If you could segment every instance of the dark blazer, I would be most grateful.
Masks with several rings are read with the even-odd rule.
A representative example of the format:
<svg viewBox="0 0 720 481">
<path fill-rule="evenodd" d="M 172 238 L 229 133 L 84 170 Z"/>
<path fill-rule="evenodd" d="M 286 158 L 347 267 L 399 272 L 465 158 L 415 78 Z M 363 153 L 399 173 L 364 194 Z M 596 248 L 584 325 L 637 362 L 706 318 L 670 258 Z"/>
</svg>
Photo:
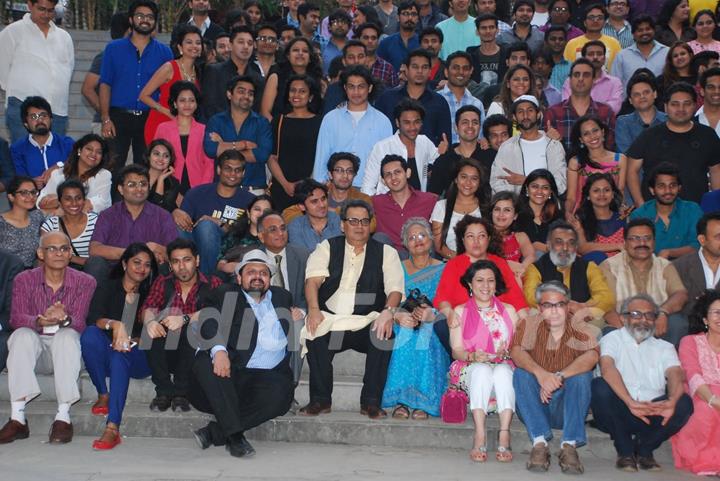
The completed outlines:
<svg viewBox="0 0 720 481">
<path fill-rule="evenodd" d="M 9 332 L 11 328 L 9 321 L 11 305 L 13 285 L 13 281 L 16 275 L 24 270 L 24 266 L 22 260 L 15 255 L 7 251 L 0 249 L 0 324 L 2 327 L 2 331 Z"/>
<path fill-rule="evenodd" d="M 301 246 L 289 244 L 284 248 L 286 249 L 288 278 L 286 284 L 287 289 L 292 295 L 292 306 L 306 309 L 307 305 L 304 288 L 306 266 L 310 251 Z M 273 259 L 273 254 L 268 252 L 268 255 Z"/>
<path fill-rule="evenodd" d="M 219 312 L 223 312 L 223 303 L 235 303 L 231 319 L 209 319 L 202 322 L 201 332 L 202 338 L 206 340 L 211 339 L 218 333 L 218 328 L 222 327 L 221 332 L 229 332 L 225 346 L 228 352 L 231 363 L 235 366 L 241 368 L 245 367 L 250 359 L 257 345 L 258 329 L 258 323 L 249 306 L 240 286 L 224 284 L 220 287 L 210 292 L 206 299 L 200 301 L 202 306 L 216 308 Z M 284 332 L 287 336 L 290 328 L 292 299 L 290 294 L 287 290 L 276 287 L 269 287 L 272 294 L 272 303 L 275 308 Z M 290 352 L 288 351 L 284 359 L 276 368 L 289 368 L 289 358 Z"/>
<path fill-rule="evenodd" d="M 203 73 L 201 89 L 203 99 L 202 104 L 202 115 L 205 122 L 216 113 L 227 110 L 229 105 L 227 95 L 227 83 L 233 78 L 238 75 L 237 68 L 232 59 L 228 59 L 227 61 L 215 64 L 211 64 L 206 66 Z M 254 97 L 253 111 L 259 112 L 264 86 L 264 81 L 261 75 L 259 68 L 254 62 L 250 61 L 246 69 L 246 74 L 254 78 L 257 86 Z"/>
<path fill-rule="evenodd" d="M 685 316 L 690 314 L 698 297 L 706 290 L 706 283 L 702 265 L 697 250 L 676 259 L 672 263 L 678 272 L 679 276 L 688 292 L 688 300 L 683 308 L 682 312 Z M 720 288 L 720 283 L 715 286 L 715 290 Z"/>
</svg>

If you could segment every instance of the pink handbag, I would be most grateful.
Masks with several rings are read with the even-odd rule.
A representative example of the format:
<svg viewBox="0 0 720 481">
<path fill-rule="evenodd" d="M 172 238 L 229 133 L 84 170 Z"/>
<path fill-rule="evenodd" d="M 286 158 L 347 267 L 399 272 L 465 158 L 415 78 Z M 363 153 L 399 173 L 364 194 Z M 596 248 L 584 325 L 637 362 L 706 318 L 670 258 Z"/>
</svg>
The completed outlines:
<svg viewBox="0 0 720 481">
<path fill-rule="evenodd" d="M 440 411 L 442 420 L 446 423 L 455 424 L 461 424 L 465 423 L 467 416 L 467 405 L 469 400 L 465 392 L 454 385 L 450 385 L 443 395 L 441 399 Z"/>
</svg>

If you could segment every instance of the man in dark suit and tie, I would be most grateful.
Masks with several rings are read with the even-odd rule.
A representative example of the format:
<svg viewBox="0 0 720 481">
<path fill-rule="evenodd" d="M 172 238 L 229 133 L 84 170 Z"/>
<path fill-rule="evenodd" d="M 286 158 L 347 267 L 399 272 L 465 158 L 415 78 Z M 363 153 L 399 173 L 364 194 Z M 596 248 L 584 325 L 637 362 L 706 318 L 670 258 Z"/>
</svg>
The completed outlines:
<svg viewBox="0 0 720 481">
<path fill-rule="evenodd" d="M 192 390 L 191 401 L 195 409 L 214 414 L 216 419 L 193 434 L 201 448 L 225 445 L 231 456 L 244 457 L 252 455 L 255 451 L 244 435 L 246 431 L 287 412 L 292 400 L 292 373 L 289 366 L 288 335 L 290 324 L 291 295 L 284 289 L 271 286 L 271 279 L 275 272 L 274 263 L 265 252 L 257 249 L 247 252 L 236 268 L 237 285 L 229 285 L 211 292 L 204 303 L 205 311 L 200 314 L 198 328 L 200 350 L 196 355 L 193 371 L 198 386 Z M 215 315 L 209 314 L 208 308 L 216 308 Z M 230 318 L 221 312 L 231 314 Z"/>
<path fill-rule="evenodd" d="M 683 308 L 683 314 L 690 315 L 697 299 L 706 289 L 720 289 L 720 211 L 704 215 L 697 223 L 697 237 L 701 246 L 699 250 L 677 258 L 673 263 L 688 292 L 688 301 Z"/>
<path fill-rule="evenodd" d="M 290 364 L 293 374 L 294 385 L 297 386 L 301 374 L 303 363 L 300 350 L 299 333 L 303 326 L 307 307 L 304 290 L 306 265 L 310 252 L 304 247 L 288 243 L 288 235 L 287 226 L 281 214 L 275 211 L 266 211 L 258 220 L 258 237 L 270 259 L 275 263 L 276 271 L 271 280 L 271 285 L 286 289 L 291 293 L 293 302 L 291 310 L 293 322 L 292 326 L 293 334 L 290 338 L 296 340 L 296 344 L 290 348 L 291 353 Z"/>
</svg>

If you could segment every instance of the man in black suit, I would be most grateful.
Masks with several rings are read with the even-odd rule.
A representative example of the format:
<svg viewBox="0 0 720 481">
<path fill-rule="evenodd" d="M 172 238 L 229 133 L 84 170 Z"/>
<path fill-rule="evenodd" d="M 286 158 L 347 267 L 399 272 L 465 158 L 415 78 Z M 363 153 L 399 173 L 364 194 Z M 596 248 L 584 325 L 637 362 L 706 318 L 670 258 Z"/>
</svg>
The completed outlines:
<svg viewBox="0 0 720 481">
<path fill-rule="evenodd" d="M 244 435 L 246 431 L 276 417 L 283 415 L 288 411 L 292 400 L 292 373 L 289 366 L 288 337 L 292 299 L 287 290 L 269 285 L 275 270 L 274 263 L 265 252 L 255 249 L 246 253 L 236 270 L 238 284 L 214 290 L 206 297 L 206 310 L 199 317 L 200 350 L 196 356 L 192 371 L 199 386 L 192 390 L 191 401 L 196 409 L 213 414 L 217 420 L 193 433 L 201 448 L 224 445 L 233 457 L 251 456 L 255 451 Z M 215 314 L 210 314 L 207 308 L 216 308 Z M 231 318 L 224 313 L 232 312 Z"/>
<path fill-rule="evenodd" d="M 9 323 L 13 282 L 15 276 L 23 270 L 23 263 L 21 259 L 15 255 L 7 251 L 0 249 L 0 372 L 4 370 L 8 353 L 7 342 L 11 332 L 10 321 Z"/>
<path fill-rule="evenodd" d="M 286 289 L 291 293 L 293 301 L 291 312 L 293 323 L 293 334 L 292 339 L 297 339 L 297 344 L 291 349 L 290 365 L 293 372 L 294 385 L 297 386 L 302 370 L 303 360 L 300 354 L 299 333 L 303 326 L 307 307 L 304 290 L 306 265 L 310 252 L 302 246 L 288 244 L 288 235 L 287 226 L 281 214 L 275 211 L 267 211 L 257 220 L 258 230 L 258 237 L 270 259 L 275 263 L 276 271 L 271 280 L 271 285 Z"/>
</svg>

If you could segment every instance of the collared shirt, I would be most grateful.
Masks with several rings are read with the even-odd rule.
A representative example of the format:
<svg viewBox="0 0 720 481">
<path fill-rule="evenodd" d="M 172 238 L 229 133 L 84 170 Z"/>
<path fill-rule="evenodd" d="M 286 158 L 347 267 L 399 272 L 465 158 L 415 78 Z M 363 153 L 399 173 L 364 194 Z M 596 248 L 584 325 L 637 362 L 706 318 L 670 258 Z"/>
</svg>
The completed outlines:
<svg viewBox="0 0 720 481">
<path fill-rule="evenodd" d="M 567 41 L 584 35 L 584 31 L 581 29 L 571 24 L 565 24 L 564 28 L 566 32 L 566 37 Z M 552 25 L 552 22 L 548 22 L 538 29 L 544 34 Z"/>
<path fill-rule="evenodd" d="M 300 25 L 299 20 L 292 17 L 290 12 L 289 11 L 285 19 L 286 24 L 288 25 L 299 29 Z"/>
<path fill-rule="evenodd" d="M 271 285 L 274 286 L 279 287 L 279 281 L 278 277 L 281 277 L 284 285 L 287 290 L 289 285 L 289 280 L 287 264 L 287 251 L 285 247 L 279 252 L 275 253 L 272 252 L 265 247 L 264 250 L 275 264 L 277 268 L 277 257 L 280 256 L 280 264 L 279 268 L 276 273 L 271 279 Z"/>
<path fill-rule="evenodd" d="M 67 116 L 69 109 L 69 89 L 75 62 L 73 41 L 68 33 L 51 22 L 46 36 L 30 18 L 30 14 L 26 13 L 22 19 L 5 27 L 0 33 L 0 86 L 5 92 L 5 107 L 9 98 L 14 97 L 22 101 L 27 97 L 40 95 L 48 101 L 56 115 Z"/>
<path fill-rule="evenodd" d="M 322 52 L 323 72 L 327 76 L 330 65 L 335 58 L 342 55 L 342 49 L 337 46 L 331 39 L 330 41 L 322 47 Z"/>
<path fill-rule="evenodd" d="M 11 156 L 15 169 L 15 174 L 29 176 L 34 178 L 40 176 L 49 168 L 55 165 L 59 162 L 65 162 L 70 154 L 74 143 L 72 138 L 65 136 L 60 136 L 51 132 L 44 146 L 40 146 L 30 135 L 15 142 L 10 148 Z"/>
<path fill-rule="evenodd" d="M 206 17 L 202 24 L 199 28 L 201 32 L 202 35 L 204 36 L 211 23 L 210 16 Z M 197 26 L 195 23 L 194 19 L 192 16 L 188 19 L 187 24 L 190 25 Z"/>
<path fill-rule="evenodd" d="M 600 342 L 601 356 L 612 358 L 626 388 L 631 397 L 636 401 L 650 401 L 664 395 L 666 390 L 666 373 L 669 368 L 680 367 L 680 361 L 673 345 L 666 341 L 651 336 L 639 344 L 630 334 L 627 328 L 623 327 L 603 336 Z"/>
<path fill-rule="evenodd" d="M 376 54 L 391 64 L 397 73 L 400 67 L 405 61 L 410 52 L 420 47 L 418 35 L 416 34 L 410 37 L 406 46 L 399 32 L 386 37 L 380 41 Z"/>
<path fill-rule="evenodd" d="M 677 198 L 669 217 L 668 226 L 657 214 L 657 201 L 653 199 L 647 201 L 641 206 L 635 209 L 630 215 L 630 219 L 647 218 L 655 223 L 655 254 L 665 249 L 671 249 L 689 246 L 696 249 L 700 247 L 697 238 L 696 224 L 703 215 L 703 211 L 697 203 Z"/>
<path fill-rule="evenodd" d="M 142 307 L 143 315 L 142 319 L 144 319 L 144 311 L 150 309 L 154 311 L 154 314 L 158 314 L 167 307 L 171 310 L 170 315 L 192 314 L 199 310 L 202 306 L 198 305 L 198 293 L 201 284 L 209 284 L 212 289 L 218 288 L 222 283 L 220 278 L 213 276 L 206 277 L 203 273 L 198 272 L 196 281 L 187 293 L 185 300 L 182 297 L 182 288 L 180 282 L 172 273 L 167 275 L 160 275 L 153 283 L 150 289 Z M 165 299 L 165 284 L 171 279 L 174 287 L 174 294 L 167 302 Z"/>
<path fill-rule="evenodd" d="M 153 38 L 140 53 L 131 41 L 131 37 L 125 37 L 111 42 L 106 46 L 101 69 L 100 82 L 111 87 L 110 107 L 132 110 L 148 111 L 149 107 L 139 99 L 139 94 L 156 71 L 166 62 L 172 60 L 173 56 L 169 47 Z M 159 97 L 159 91 L 152 94 L 156 101 Z"/>
<path fill-rule="evenodd" d="M 474 22 L 476 17 L 469 15 L 463 22 L 459 22 L 455 17 L 451 17 L 434 26 L 443 32 L 444 38 L 439 56 L 443 61 L 451 54 L 457 51 L 465 51 L 468 47 L 480 45 L 480 40 L 477 34 Z"/>
<path fill-rule="evenodd" d="M 653 48 L 646 59 L 635 43 L 625 48 L 620 52 L 616 56 L 612 66 L 611 74 L 619 78 L 625 87 L 633 74 L 640 68 L 648 68 L 657 76 L 662 74 L 669 48 L 661 43 L 654 41 Z"/>
<path fill-rule="evenodd" d="M 137 242 L 143 243 L 152 242 L 165 245 L 178 237 L 177 229 L 171 215 L 164 209 L 148 202 L 144 203 L 142 211 L 137 218 L 133 219 L 124 202 L 120 201 L 102 212 L 97 219 L 91 242 L 98 242 L 107 246 L 126 248 L 132 243 Z"/>
<path fill-rule="evenodd" d="M 373 64 L 371 71 L 373 78 L 380 80 L 387 88 L 392 88 L 397 86 L 399 82 L 398 75 L 391 64 L 379 56 L 376 56 L 376 60 Z"/>
<path fill-rule="evenodd" d="M 329 210 L 326 224 L 321 233 L 318 233 L 313 227 L 307 215 L 303 215 L 295 218 L 288 225 L 288 234 L 290 243 L 304 247 L 312 251 L 324 240 L 342 235 L 340 216 L 333 211 Z"/>
<path fill-rule="evenodd" d="M 442 11 L 434 2 L 430 2 L 431 12 L 430 14 L 425 16 L 421 15 L 419 17 L 419 21 L 416 28 L 417 33 L 420 34 L 422 30 L 428 27 L 435 27 L 439 23 L 449 17 L 442 12 Z"/>
<path fill-rule="evenodd" d="M 548 82 L 543 91 L 544 96 L 548 106 L 554 105 L 562 101 L 562 96 L 561 92 L 557 89 L 550 83 Z"/>
<path fill-rule="evenodd" d="M 211 140 L 210 134 L 214 132 L 221 136 L 224 142 L 237 142 L 247 140 L 253 142 L 258 146 L 252 150 L 256 162 L 246 163 L 242 186 L 256 188 L 265 187 L 267 184 L 265 166 L 272 149 L 273 140 L 271 126 L 267 120 L 254 111 L 250 111 L 247 117 L 242 124 L 239 131 L 235 131 L 235 126 L 230 111 L 226 110 L 213 115 L 208 122 L 205 131 L 205 136 L 203 144 L 206 155 L 212 158 L 217 158 L 218 143 Z"/>
<path fill-rule="evenodd" d="M 520 320 L 517 326 L 512 342 L 512 347 L 518 346 L 528 353 L 533 360 L 542 368 L 549 372 L 561 371 L 566 368 L 576 359 L 590 350 L 594 350 L 599 353 L 599 348 L 596 337 L 583 329 L 585 322 L 581 321 L 581 325 L 577 326 L 567 323 L 559 342 L 554 339 L 545 321 L 539 315 Z"/>
<path fill-rule="evenodd" d="M 626 153 L 632 144 L 642 132 L 648 128 L 663 124 L 667 119 L 667 115 L 663 112 L 656 110 L 655 116 L 650 124 L 645 124 L 637 111 L 633 111 L 632 113 L 618 116 L 616 126 L 616 136 L 615 138 L 618 151 L 622 153 Z"/>
<path fill-rule="evenodd" d="M 611 25 L 609 18 L 605 24 L 602 30 L 602 34 L 615 38 L 620 44 L 623 49 L 629 46 L 634 43 L 634 39 L 631 30 L 631 25 L 626 19 L 623 26 L 620 30 L 616 30 L 614 26 Z"/>
<path fill-rule="evenodd" d="M 698 254 L 702 266 L 705 279 L 706 287 L 708 289 L 714 289 L 720 282 L 720 268 L 715 272 L 713 272 L 706 259 L 702 252 L 702 248 L 698 250 Z"/>
<path fill-rule="evenodd" d="M 388 117 L 378 110 L 369 105 L 365 113 L 357 123 L 345 105 L 331 111 L 323 118 L 317 141 L 316 153 L 313 174 L 313 178 L 321 182 L 328 179 L 327 162 L 331 154 L 342 151 L 354 153 L 360 160 L 360 167 L 354 179 L 354 185 L 360 187 L 363 179 L 366 160 L 374 144 L 379 141 L 393 134 L 393 129 Z"/>
<path fill-rule="evenodd" d="M 471 94 L 466 87 L 460 100 L 458 101 L 454 93 L 450 89 L 448 85 L 438 92 L 445 99 L 449 106 L 452 129 L 452 139 L 451 143 L 457 143 L 459 138 L 454 120 L 458 109 L 467 105 L 472 105 L 480 109 L 481 115 L 480 121 L 481 127 L 485 119 L 485 110 L 482 102 Z"/>
<path fill-rule="evenodd" d="M 396 249 L 405 251 L 400 234 L 402 227 L 407 219 L 414 217 L 420 217 L 429 220 L 438 197 L 436 194 L 418 191 L 409 187 L 410 191 L 410 195 L 402 208 L 394 199 L 391 192 L 376 195 L 372 197 L 373 206 L 377 220 L 377 232 L 381 232 L 388 235 Z"/>
<path fill-rule="evenodd" d="M 269 289 L 258 303 L 254 298 L 244 291 L 242 291 L 250 307 L 255 315 L 256 320 L 258 324 L 258 330 L 256 346 L 246 366 L 247 368 L 262 369 L 271 369 L 278 365 L 285 357 L 288 343 L 286 335 L 278 318 L 276 310 L 271 301 L 272 297 L 272 293 Z"/>
<path fill-rule="evenodd" d="M 71 319 L 71 328 L 82 333 L 86 326 L 86 319 L 91 300 L 96 286 L 96 280 L 89 275 L 70 268 L 65 268 L 62 286 L 55 292 L 46 284 L 44 267 L 39 267 L 19 273 L 15 278 L 13 284 L 10 319 L 10 324 L 14 330 L 24 326 L 42 334 L 43 328 L 37 325 L 36 320 L 38 316 L 44 314 L 48 307 L 56 302 L 61 302 L 65 307 L 65 312 Z"/>
<path fill-rule="evenodd" d="M 591 96 L 593 100 L 599 103 L 608 104 L 616 115 L 621 109 L 624 93 L 623 83 L 616 77 L 609 75 L 602 70 L 600 77 L 594 80 L 591 92 Z M 568 77 L 564 84 L 562 92 L 563 101 L 569 98 L 571 91 Z"/>
<path fill-rule="evenodd" d="M 452 125 L 448 103 L 437 93 L 426 88 L 422 95 L 416 100 L 425 108 L 425 115 L 421 131 L 421 133 L 427 136 L 436 146 L 442 141 L 442 135 L 445 134 L 449 141 L 451 137 Z M 375 107 L 386 115 L 389 119 L 394 117 L 394 110 L 396 105 L 400 103 L 403 99 L 410 98 L 405 84 L 398 87 L 384 91 L 376 101 Z M 393 125 L 393 132 L 397 127 Z"/>
<path fill-rule="evenodd" d="M 713 128 L 720 138 L 720 121 L 713 127 L 711 126 L 709 121 L 707 117 L 704 112 L 704 105 L 697 110 L 696 115 L 699 123 L 708 127 Z"/>
<path fill-rule="evenodd" d="M 558 130 L 566 153 L 572 152 L 570 136 L 572 128 L 579 116 L 572 105 L 571 98 L 548 108 L 545 116 L 544 123 L 550 122 L 553 127 Z M 598 116 L 608 127 L 608 131 L 605 142 L 611 149 L 615 142 L 615 116 L 611 108 L 606 104 L 596 102 L 591 100 L 590 105 L 586 113 Z"/>
<path fill-rule="evenodd" d="M 504 48 L 507 48 L 511 45 L 518 42 L 523 42 L 527 43 L 533 55 L 534 55 L 541 51 L 544 44 L 544 35 L 536 26 L 530 25 L 530 32 L 526 38 L 522 38 L 518 36 L 513 26 L 511 30 L 504 32 L 499 32 L 496 38 L 497 44 Z"/>
<path fill-rule="evenodd" d="M 558 91 L 562 91 L 564 83 L 569 77 L 571 62 L 563 58 L 562 60 L 554 65 L 549 81 L 549 83 L 555 87 Z"/>
</svg>

